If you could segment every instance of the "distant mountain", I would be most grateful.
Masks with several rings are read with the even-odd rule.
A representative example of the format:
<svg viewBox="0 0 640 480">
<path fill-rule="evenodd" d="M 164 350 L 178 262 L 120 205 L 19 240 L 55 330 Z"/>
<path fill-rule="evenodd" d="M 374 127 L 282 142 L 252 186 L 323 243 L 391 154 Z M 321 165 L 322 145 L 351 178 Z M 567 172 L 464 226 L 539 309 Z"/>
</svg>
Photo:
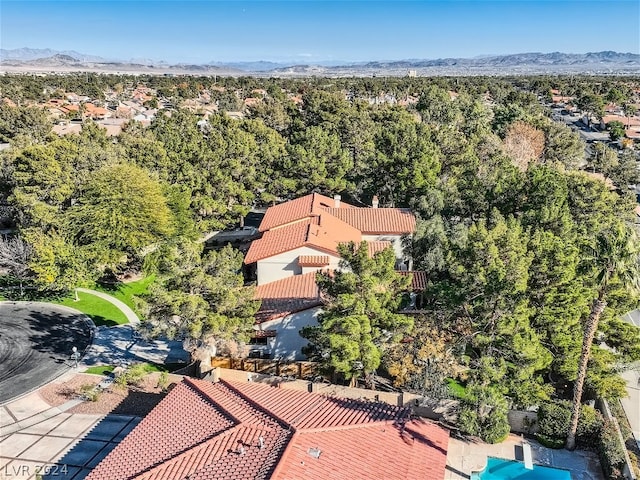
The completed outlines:
<svg viewBox="0 0 640 480">
<path fill-rule="evenodd" d="M 8 60 L 29 61 L 44 58 L 48 58 L 57 55 L 63 55 L 68 56 L 79 62 L 101 62 L 106 60 L 99 56 L 83 54 L 75 51 L 58 51 L 50 49 L 43 49 L 21 48 L 19 49 L 0 49 L 0 61 Z"/>
<path fill-rule="evenodd" d="M 615 73 L 640 74 L 640 54 L 607 51 L 582 54 L 552 53 L 523 53 L 507 55 L 494 55 L 470 58 L 415 59 L 350 63 L 336 61 L 317 64 L 300 64 L 263 61 L 249 62 L 210 62 L 206 64 L 194 64 L 182 63 L 174 64 L 146 59 L 123 61 L 113 61 L 72 51 L 60 52 L 48 49 L 24 49 L 0 50 L 0 64 L 3 71 L 63 71 L 130 72 L 156 74 L 165 73 L 174 74 L 284 76 L 369 76 L 374 75 L 403 76 L 414 70 L 417 75 L 498 75 L 521 74 Z"/>
<path fill-rule="evenodd" d="M 249 72 L 264 72 L 286 67 L 290 65 L 289 63 L 279 63 L 267 61 L 239 62 L 219 62 L 213 61 L 208 63 L 208 65 L 220 67 L 227 67 Z"/>
</svg>

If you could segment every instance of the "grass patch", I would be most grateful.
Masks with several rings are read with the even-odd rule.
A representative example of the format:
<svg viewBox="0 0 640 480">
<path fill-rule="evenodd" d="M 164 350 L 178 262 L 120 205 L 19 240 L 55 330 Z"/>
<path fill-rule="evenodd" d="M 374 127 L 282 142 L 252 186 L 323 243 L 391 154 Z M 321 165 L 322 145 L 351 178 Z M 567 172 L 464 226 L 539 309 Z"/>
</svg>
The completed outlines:
<svg viewBox="0 0 640 480">
<path fill-rule="evenodd" d="M 73 293 L 68 297 L 60 299 L 52 300 L 52 303 L 60 304 L 80 311 L 90 317 L 97 326 L 112 326 L 129 323 L 126 316 L 114 305 L 94 295 L 82 292 L 78 292 L 79 301 L 75 301 Z"/>
<path fill-rule="evenodd" d="M 128 283 L 119 283 L 113 286 L 100 285 L 96 285 L 94 289 L 110 295 L 121 301 L 131 308 L 136 314 L 141 315 L 136 309 L 134 298 L 136 296 L 143 296 L 149 293 L 149 287 L 155 280 L 155 275 L 151 275 L 149 276 L 137 281 Z"/>
<path fill-rule="evenodd" d="M 453 397 L 461 399 L 466 396 L 466 387 L 454 379 L 448 378 L 447 383 L 449 389 Z"/>
<path fill-rule="evenodd" d="M 184 367 L 187 365 L 184 363 L 171 363 L 163 364 L 145 363 L 144 369 L 146 373 L 161 372 L 165 372 L 169 373 Z"/>
<path fill-rule="evenodd" d="M 84 373 L 90 374 L 101 375 L 106 375 L 112 373 L 115 368 L 114 366 L 110 365 L 103 365 L 101 366 L 93 366 L 86 369 Z"/>
</svg>

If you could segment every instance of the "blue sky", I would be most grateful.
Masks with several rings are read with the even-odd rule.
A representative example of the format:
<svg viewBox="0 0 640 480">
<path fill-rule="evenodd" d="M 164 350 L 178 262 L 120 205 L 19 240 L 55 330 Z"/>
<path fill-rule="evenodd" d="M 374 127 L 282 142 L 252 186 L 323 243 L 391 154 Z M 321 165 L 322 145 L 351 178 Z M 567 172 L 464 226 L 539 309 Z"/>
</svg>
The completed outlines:
<svg viewBox="0 0 640 480">
<path fill-rule="evenodd" d="M 639 0 L 543 1 L 456 1 L 252 1 L 89 1 L 20 1 L 2 0 L 0 4 L 0 45 L 6 49 L 25 47 L 77 51 L 113 59 L 144 58 L 174 62 L 246 61 L 259 60 L 307 62 L 341 60 L 347 61 L 388 60 L 418 58 L 469 57 L 492 54 L 560 51 L 570 53 L 609 50 L 640 53 L 640 4 Z"/>
</svg>

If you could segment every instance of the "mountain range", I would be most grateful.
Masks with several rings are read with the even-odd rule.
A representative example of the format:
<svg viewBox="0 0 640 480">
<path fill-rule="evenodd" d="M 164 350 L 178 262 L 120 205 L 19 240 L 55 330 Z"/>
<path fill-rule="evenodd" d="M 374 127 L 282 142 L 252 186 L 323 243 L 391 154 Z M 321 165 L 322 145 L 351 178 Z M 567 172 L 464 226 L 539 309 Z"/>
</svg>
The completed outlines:
<svg viewBox="0 0 640 480">
<path fill-rule="evenodd" d="M 359 62 L 329 62 L 318 64 L 303 64 L 261 61 L 249 62 L 224 62 L 212 61 L 206 64 L 170 63 L 145 59 L 114 60 L 72 51 L 58 51 L 50 49 L 21 48 L 12 50 L 0 49 L 0 70 L 8 72 L 28 71 L 33 72 L 63 72 L 82 71 L 159 74 L 164 73 L 214 75 L 303 76 L 368 76 L 377 75 L 402 76 L 412 72 L 418 75 L 558 74 L 565 73 L 618 73 L 635 74 L 640 73 L 640 54 L 622 53 L 609 51 L 574 54 L 557 52 L 549 53 L 526 53 L 465 58 L 419 59 Z"/>
</svg>

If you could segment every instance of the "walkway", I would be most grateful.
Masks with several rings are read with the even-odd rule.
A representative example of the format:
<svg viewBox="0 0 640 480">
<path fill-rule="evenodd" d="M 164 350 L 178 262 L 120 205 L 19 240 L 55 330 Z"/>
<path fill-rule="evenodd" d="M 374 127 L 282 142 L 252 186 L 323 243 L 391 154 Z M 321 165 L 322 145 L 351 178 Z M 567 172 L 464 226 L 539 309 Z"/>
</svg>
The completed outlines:
<svg viewBox="0 0 640 480">
<path fill-rule="evenodd" d="M 99 297 L 108 302 L 112 304 L 121 310 L 131 324 L 140 324 L 140 319 L 132 309 L 124 303 L 116 298 L 110 295 L 103 292 L 93 290 L 84 288 L 77 288 L 77 291 L 93 295 Z"/>
<path fill-rule="evenodd" d="M 99 326 L 95 331 L 93 343 L 87 351 L 81 361 L 81 367 L 87 367 L 95 365 L 119 365 L 123 363 L 142 362 L 149 362 L 159 364 L 189 362 L 189 353 L 183 349 L 182 342 L 162 339 L 155 339 L 151 341 L 147 341 L 135 335 L 135 327 L 131 325 L 120 325 L 113 327 Z"/>
</svg>

